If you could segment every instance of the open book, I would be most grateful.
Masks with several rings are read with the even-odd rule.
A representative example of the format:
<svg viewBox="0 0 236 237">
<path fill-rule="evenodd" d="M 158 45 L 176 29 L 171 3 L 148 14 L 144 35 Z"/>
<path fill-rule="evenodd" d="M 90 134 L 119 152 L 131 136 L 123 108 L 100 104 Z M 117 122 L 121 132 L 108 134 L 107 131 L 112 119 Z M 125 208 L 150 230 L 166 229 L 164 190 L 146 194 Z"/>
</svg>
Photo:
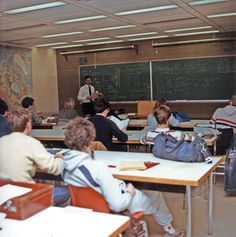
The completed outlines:
<svg viewBox="0 0 236 237">
<path fill-rule="evenodd" d="M 108 119 L 112 120 L 115 124 L 116 122 L 116 124 L 119 128 L 121 130 L 125 130 L 127 128 L 129 121 L 129 119 L 121 120 L 120 120 L 114 116 L 109 116 Z"/>
<path fill-rule="evenodd" d="M 146 168 L 146 167 L 143 161 L 135 161 L 127 160 L 124 160 L 120 161 L 120 170 L 124 170 L 122 171 L 129 170 L 145 170 Z"/>
</svg>

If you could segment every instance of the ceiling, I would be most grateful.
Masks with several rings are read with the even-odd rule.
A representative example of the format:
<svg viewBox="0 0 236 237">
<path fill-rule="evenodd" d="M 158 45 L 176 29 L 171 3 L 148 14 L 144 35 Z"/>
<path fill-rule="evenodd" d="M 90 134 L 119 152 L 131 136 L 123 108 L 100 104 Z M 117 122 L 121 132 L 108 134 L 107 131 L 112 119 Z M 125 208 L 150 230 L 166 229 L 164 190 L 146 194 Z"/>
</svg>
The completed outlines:
<svg viewBox="0 0 236 237">
<path fill-rule="evenodd" d="M 85 45 L 98 42 L 105 42 L 110 45 L 109 41 L 123 40 L 125 42 L 132 42 L 138 39 L 150 37 L 156 38 L 177 36 L 176 34 L 190 33 L 210 31 L 229 32 L 236 31 L 236 0 L 214 0 L 219 2 L 205 4 L 195 5 L 193 0 L 92 0 L 61 0 L 65 5 L 27 12 L 12 14 L 7 13 L 8 10 L 57 1 L 47 0 L 17 0 L 13 1 L 5 0 L 0 0 L 0 45 L 12 45 L 24 47 L 44 47 L 41 45 L 58 43 L 64 46 L 68 46 L 78 44 Z M 104 18 L 92 20 L 86 20 L 64 24 L 56 24 L 55 22 L 69 19 L 90 17 L 99 15 Z M 151 12 L 141 12 L 134 14 L 126 14 L 121 12 L 135 10 L 146 9 L 168 5 L 170 9 L 162 10 L 153 9 Z M 118 26 L 128 27 L 123 29 L 103 30 L 99 28 L 112 27 Z M 212 18 L 208 16 L 223 13 L 231 13 L 232 16 L 222 17 L 213 16 Z M 46 35 L 52 35 L 65 33 L 76 32 L 66 36 L 61 36 L 49 37 Z M 200 3 L 208 2 L 213 0 L 204 0 Z M 128 36 L 132 34 L 138 34 L 135 36 Z M 92 40 L 95 38 L 105 38 Z M 74 42 L 72 41 L 82 41 L 83 42 Z"/>
</svg>

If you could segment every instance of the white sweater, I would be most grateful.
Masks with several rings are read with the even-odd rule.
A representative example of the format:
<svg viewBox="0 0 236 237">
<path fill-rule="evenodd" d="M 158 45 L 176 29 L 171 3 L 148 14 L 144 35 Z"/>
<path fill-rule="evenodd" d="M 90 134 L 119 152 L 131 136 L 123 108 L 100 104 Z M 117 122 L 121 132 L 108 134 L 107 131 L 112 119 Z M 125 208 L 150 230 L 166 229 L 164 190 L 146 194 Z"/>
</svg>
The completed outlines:
<svg viewBox="0 0 236 237">
<path fill-rule="evenodd" d="M 9 179 L 15 181 L 28 182 L 33 183 L 34 181 L 32 178 L 38 170 L 57 175 L 60 174 L 61 169 L 63 160 L 59 158 L 54 159 L 54 157 L 50 154 L 47 151 L 41 143 L 37 140 L 33 138 L 22 133 L 14 132 L 9 135 L 4 136 L 0 138 L 0 178 Z"/>
</svg>

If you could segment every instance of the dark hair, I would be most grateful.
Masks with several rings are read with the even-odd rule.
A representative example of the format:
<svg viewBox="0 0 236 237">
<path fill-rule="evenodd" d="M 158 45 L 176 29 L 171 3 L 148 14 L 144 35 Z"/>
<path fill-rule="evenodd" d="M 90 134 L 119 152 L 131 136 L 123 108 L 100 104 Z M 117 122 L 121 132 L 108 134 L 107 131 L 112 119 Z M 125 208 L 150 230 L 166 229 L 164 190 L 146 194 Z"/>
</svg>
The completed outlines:
<svg viewBox="0 0 236 237">
<path fill-rule="evenodd" d="M 6 114 L 4 113 L 8 111 L 8 106 L 4 100 L 0 99 L 0 114 L 2 115 Z"/>
<path fill-rule="evenodd" d="M 25 97 L 22 101 L 21 103 L 23 108 L 29 108 L 29 106 L 32 106 L 34 102 L 34 99 L 31 97 Z"/>
<path fill-rule="evenodd" d="M 83 150 L 83 148 L 89 147 L 91 140 L 92 142 L 95 138 L 95 129 L 92 123 L 86 119 L 81 117 L 76 117 L 68 122 L 65 128 L 64 135 L 65 133 L 65 143 L 69 149 L 78 150 Z"/>
<path fill-rule="evenodd" d="M 8 119 L 9 125 L 12 131 L 15 132 L 24 132 L 24 131 L 26 128 L 27 123 L 30 121 L 30 117 L 28 112 L 26 110 L 22 109 L 17 109 L 19 110 L 15 110 L 9 113 Z"/>
<path fill-rule="evenodd" d="M 100 97 L 96 99 L 95 98 L 94 104 L 94 108 L 96 113 L 102 113 L 104 110 L 109 109 L 110 109 L 110 105 L 108 101 L 108 99 L 107 101 L 104 97 Z"/>
<path fill-rule="evenodd" d="M 171 111 L 169 107 L 165 105 L 161 105 L 154 113 L 154 115 L 158 123 L 158 124 L 162 125 L 163 124 L 167 124 L 167 122 L 171 115 Z"/>
<path fill-rule="evenodd" d="M 84 78 L 84 80 L 88 79 L 92 79 L 92 76 L 88 75 L 87 74 Z"/>
</svg>

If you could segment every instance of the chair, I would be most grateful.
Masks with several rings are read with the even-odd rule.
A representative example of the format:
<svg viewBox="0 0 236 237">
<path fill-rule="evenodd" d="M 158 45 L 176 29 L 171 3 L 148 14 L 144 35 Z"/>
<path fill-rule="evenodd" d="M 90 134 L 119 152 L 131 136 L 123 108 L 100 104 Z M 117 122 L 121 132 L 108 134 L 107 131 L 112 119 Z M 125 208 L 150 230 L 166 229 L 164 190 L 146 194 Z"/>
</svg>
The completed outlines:
<svg viewBox="0 0 236 237">
<path fill-rule="evenodd" d="M 92 209 L 93 211 L 105 213 L 110 213 L 112 212 L 109 207 L 108 204 L 103 196 L 99 193 L 93 189 L 89 187 L 80 187 L 72 185 L 68 185 L 68 187 L 71 197 L 71 205 L 79 207 Z M 140 233 L 138 233 L 137 237 L 148 237 L 147 227 L 145 221 L 141 220 L 138 220 L 144 215 L 144 211 L 140 211 L 133 214 L 132 213 L 131 219 L 135 220 L 135 221 L 140 223 L 141 227 L 142 227 Z"/>
<path fill-rule="evenodd" d="M 103 144 L 102 142 L 98 141 L 93 141 L 91 142 L 89 147 L 93 150 L 98 150 L 107 151 L 107 149 Z"/>
</svg>

